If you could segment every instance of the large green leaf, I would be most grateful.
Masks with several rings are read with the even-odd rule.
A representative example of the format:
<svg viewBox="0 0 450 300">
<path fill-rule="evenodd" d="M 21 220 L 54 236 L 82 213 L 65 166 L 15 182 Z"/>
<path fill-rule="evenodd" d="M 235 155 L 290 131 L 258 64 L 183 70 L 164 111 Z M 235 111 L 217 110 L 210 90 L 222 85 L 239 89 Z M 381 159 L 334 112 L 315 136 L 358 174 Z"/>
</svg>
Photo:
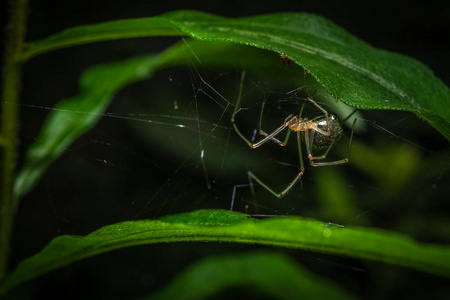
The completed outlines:
<svg viewBox="0 0 450 300">
<path fill-rule="evenodd" d="M 301 13 L 282 13 L 235 19 L 220 17 L 193 11 L 174 11 L 157 17 L 116 21 L 93 25 L 72 28 L 42 40 L 27 44 L 23 53 L 18 59 L 24 60 L 38 54 L 64 47 L 111 39 L 167 35 L 187 35 L 204 40 L 224 41 L 242 44 L 269 50 L 286 55 L 309 72 L 335 99 L 340 100 L 354 107 L 364 109 L 381 109 L 410 111 L 425 119 L 450 140 L 450 91 L 426 66 L 415 60 L 399 54 L 377 49 L 357 39 L 338 26 L 319 16 Z"/>
<path fill-rule="evenodd" d="M 267 252 L 250 253 L 235 255 L 223 255 L 210 257 L 194 264 L 180 274 L 170 283 L 160 291 L 148 297 L 144 297 L 141 299 L 206 299 L 227 289 L 238 287 L 240 291 L 245 290 L 248 294 L 266 298 L 279 299 L 353 299 L 352 296 L 334 283 L 309 272 L 294 261 L 284 255 Z"/>
<path fill-rule="evenodd" d="M 25 281 L 76 261 L 98 254 L 125 247 L 148 244 L 191 241 L 198 242 L 223 242 L 257 244 L 279 246 L 347 256 L 384 262 L 450 277 L 450 247 L 421 244 L 405 236 L 377 229 L 356 227 L 343 228 L 343 226 L 295 217 L 275 218 L 262 221 L 249 218 L 245 215 L 235 212 L 219 210 L 200 210 L 188 213 L 163 217 L 157 220 L 130 221 L 106 226 L 86 236 L 59 236 L 52 240 L 42 251 L 21 263 L 0 285 L 0 289 L 8 289 Z"/>
</svg>

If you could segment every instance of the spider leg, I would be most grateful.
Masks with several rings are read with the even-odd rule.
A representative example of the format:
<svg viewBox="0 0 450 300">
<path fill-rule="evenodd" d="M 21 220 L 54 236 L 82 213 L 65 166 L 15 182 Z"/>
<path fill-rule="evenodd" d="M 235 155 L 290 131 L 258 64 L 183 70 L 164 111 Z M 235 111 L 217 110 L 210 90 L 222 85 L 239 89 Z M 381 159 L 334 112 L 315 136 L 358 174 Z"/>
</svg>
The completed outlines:
<svg viewBox="0 0 450 300">
<path fill-rule="evenodd" d="M 272 189 L 269 187 L 264 183 L 250 171 L 248 171 L 249 180 L 250 184 L 250 188 L 252 189 L 252 193 L 254 193 L 253 186 L 253 180 L 254 180 L 258 183 L 277 198 L 281 198 L 287 194 L 292 188 L 301 178 L 301 177 L 304 173 L 305 167 L 304 169 L 304 164 L 302 155 L 301 142 L 301 137 L 300 132 L 297 132 L 297 141 L 299 158 L 300 166 L 300 170 L 298 174 L 296 176 L 281 193 L 277 193 Z"/>
<path fill-rule="evenodd" d="M 329 122 L 329 115 L 327 111 L 311 98 L 309 97 L 306 99 L 308 100 L 313 104 L 320 110 L 323 112 L 326 118 L 327 126 L 328 130 L 326 131 L 324 131 L 318 128 L 316 128 L 316 132 L 317 131 L 326 136 L 329 136 L 331 133 L 329 127 L 330 129 Z M 302 109 L 303 111 L 303 108 Z"/>
<path fill-rule="evenodd" d="M 274 137 L 271 140 L 281 146 L 285 146 L 286 144 L 286 143 L 281 141 L 278 139 Z M 259 132 L 259 133 L 264 136 L 268 136 L 268 134 L 266 132 L 262 131 Z M 289 130 L 286 135 L 287 137 L 289 133 L 290 136 L 289 132 Z M 286 136 L 285 139 L 286 141 Z"/>
<path fill-rule="evenodd" d="M 238 188 L 242 188 L 250 186 L 250 184 L 239 184 L 241 185 L 236 185 L 233 187 L 233 191 L 231 204 L 230 211 L 233 211 L 234 207 L 236 191 Z M 273 215 L 265 214 L 250 214 L 251 217 L 261 218 L 276 217 L 287 217 L 289 213 L 285 214 L 271 214 Z M 249 206 L 246 206 L 246 210 L 248 207 Z M 296 208 L 294 207 L 291 211 Z M 278 211 L 274 211 L 277 213 L 278 213 Z"/>
<path fill-rule="evenodd" d="M 261 109 L 259 123 L 259 134 L 260 134 L 266 137 L 270 135 L 269 134 L 262 130 L 262 119 L 265 105 L 266 101 L 264 101 Z M 281 146 L 286 146 L 287 143 L 291 132 L 291 130 L 288 130 L 285 137 L 284 141 L 282 142 L 278 139 L 274 137 L 271 138 L 271 140 Z M 292 114 L 285 119 L 284 125 L 285 124 L 291 119 L 292 119 Z"/>
<path fill-rule="evenodd" d="M 231 201 L 230 210 L 233 211 L 235 201 L 235 197 L 237 188 L 247 187 L 251 185 L 249 184 L 241 184 L 239 185 L 235 185 L 233 188 L 232 198 Z"/>
<path fill-rule="evenodd" d="M 328 112 L 315 101 L 312 98 L 308 97 L 307 100 L 311 102 L 313 104 L 326 115 L 328 115 Z"/>
<path fill-rule="evenodd" d="M 311 165 L 313 161 L 316 160 L 321 160 L 326 159 L 327 156 L 329 152 L 333 146 L 336 140 L 334 139 L 330 145 L 327 148 L 324 154 L 323 154 L 319 156 L 313 156 L 312 151 L 312 147 L 314 132 L 319 130 L 310 130 L 310 134 L 309 139 L 310 146 L 309 148 L 311 151 L 311 153 L 308 153 L 308 157 L 310 160 Z M 321 131 L 320 133 L 322 133 Z M 305 136 L 306 138 L 306 135 Z M 305 140 L 306 142 L 306 139 Z"/>
<path fill-rule="evenodd" d="M 353 123 L 350 138 L 348 144 L 347 153 L 346 157 L 340 160 L 333 161 L 327 162 L 314 162 L 314 160 L 320 160 L 325 159 L 329 151 L 332 147 L 333 146 L 335 141 L 328 147 L 325 153 L 321 156 L 316 156 L 316 157 L 312 155 L 312 139 L 314 135 L 314 130 L 308 130 L 308 132 L 305 132 L 305 139 L 307 151 L 308 158 L 310 159 L 310 164 L 315 167 L 320 166 L 324 166 L 344 164 L 349 162 L 350 158 L 351 148 L 354 131 L 355 126 L 357 121 L 356 117 Z"/>
<path fill-rule="evenodd" d="M 254 190 L 253 179 L 258 183 L 277 198 L 281 198 L 290 191 L 295 184 L 299 181 L 304 173 L 304 166 L 301 143 L 301 132 L 297 130 L 297 143 L 298 151 L 300 166 L 300 170 L 296 177 L 295 177 L 281 193 L 277 193 L 272 189 L 265 184 L 255 175 L 250 171 L 248 171 L 249 181 L 253 197 L 254 197 Z M 276 142 L 281 146 L 285 146 L 287 144 L 291 131 L 292 130 L 288 130 L 284 142 L 282 142 L 274 137 L 278 134 L 277 130 L 276 130 L 270 135 L 261 130 L 261 119 L 260 121 L 260 133 L 265 136 L 264 140 L 270 137 L 270 139 Z M 292 120 L 293 116 L 290 116 L 286 118 L 284 123 L 282 127 L 286 127 L 285 125 L 289 124 L 290 120 Z M 301 109 L 299 113 L 299 119 L 301 118 L 303 111 L 306 102 L 304 102 Z M 234 199 L 234 195 L 235 189 L 233 192 L 233 201 Z M 276 134 L 273 133 L 277 132 Z M 308 148 L 308 142 L 307 145 Z"/>
<path fill-rule="evenodd" d="M 280 146 L 286 146 L 290 136 L 291 132 L 291 130 L 288 130 L 285 137 L 283 142 L 282 142 L 278 139 L 274 137 L 271 138 L 271 140 L 278 144 Z M 270 135 L 261 130 L 260 131 L 259 133 L 264 136 L 267 137 Z"/>
<path fill-rule="evenodd" d="M 252 148 L 256 148 L 262 145 L 271 140 L 277 143 L 282 146 L 286 145 L 289 138 L 290 133 L 288 132 L 283 143 L 274 137 L 277 135 L 287 127 L 289 126 L 290 120 L 295 117 L 292 115 L 288 116 L 285 120 L 283 124 L 272 132 L 273 133 L 268 134 L 261 130 L 261 126 L 263 111 L 265 103 L 263 105 L 260 116 L 259 126 L 260 134 L 264 135 L 265 137 L 257 143 L 253 143 L 242 134 L 236 124 L 235 119 L 236 114 L 239 112 L 240 103 L 242 98 L 242 94 L 243 84 L 245 76 L 245 71 L 243 71 L 241 78 L 239 93 L 237 102 L 231 118 L 231 122 L 237 134 Z"/>
<path fill-rule="evenodd" d="M 234 116 L 232 119 L 232 123 L 235 130 L 238 135 L 252 148 L 256 148 L 262 145 L 271 140 L 273 140 L 276 142 L 280 142 L 279 140 L 274 137 L 277 135 L 287 127 L 290 125 L 287 123 L 284 124 L 271 133 L 266 135 L 263 139 L 256 143 L 253 143 L 246 138 L 240 131 L 234 121 Z M 288 133 L 286 138 L 285 139 L 286 143 L 289 137 L 289 133 Z M 279 143 L 280 145 L 284 143 Z"/>
</svg>

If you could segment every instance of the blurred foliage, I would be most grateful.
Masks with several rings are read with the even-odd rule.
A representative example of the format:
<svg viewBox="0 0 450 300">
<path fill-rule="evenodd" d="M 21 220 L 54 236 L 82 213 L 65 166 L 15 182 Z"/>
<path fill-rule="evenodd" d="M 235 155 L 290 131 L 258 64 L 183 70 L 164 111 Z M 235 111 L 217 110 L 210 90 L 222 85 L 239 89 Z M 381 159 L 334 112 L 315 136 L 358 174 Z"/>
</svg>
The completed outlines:
<svg viewBox="0 0 450 300">
<path fill-rule="evenodd" d="M 180 274 L 168 285 L 153 295 L 140 299 L 211 299 L 211 297 L 231 288 L 240 290 L 237 297 L 242 298 L 246 295 L 257 297 L 275 299 L 355 299 L 351 295 L 329 280 L 317 276 L 309 272 L 287 256 L 268 252 L 250 252 L 245 254 L 213 256 L 194 264 Z"/>
</svg>

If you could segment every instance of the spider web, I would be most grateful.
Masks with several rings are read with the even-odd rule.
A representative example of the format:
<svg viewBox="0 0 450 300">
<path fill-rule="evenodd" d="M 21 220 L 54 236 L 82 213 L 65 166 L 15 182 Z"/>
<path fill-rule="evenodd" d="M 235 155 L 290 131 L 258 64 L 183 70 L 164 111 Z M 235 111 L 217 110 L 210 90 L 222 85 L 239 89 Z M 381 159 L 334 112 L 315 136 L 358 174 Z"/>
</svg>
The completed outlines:
<svg viewBox="0 0 450 300">
<path fill-rule="evenodd" d="M 311 168 L 304 155 L 306 170 L 300 182 L 282 199 L 275 198 L 266 189 L 256 185 L 254 195 L 248 185 L 247 171 L 250 170 L 274 190 L 281 191 L 298 174 L 299 162 L 295 138 L 284 148 L 270 142 L 257 149 L 251 149 L 232 129 L 230 120 L 239 92 L 240 80 L 243 69 L 238 66 L 231 68 L 211 67 L 195 64 L 202 56 L 192 52 L 192 62 L 188 67 L 178 66 L 159 71 L 152 79 L 133 84 L 120 91 L 98 125 L 75 142 L 49 170 L 36 190 L 26 197 L 46 199 L 45 209 L 53 215 L 57 230 L 66 233 L 86 233 L 104 225 L 131 219 L 153 218 L 163 215 L 206 208 L 229 209 L 234 185 L 238 187 L 235 197 L 235 210 L 253 214 L 283 215 L 294 214 L 344 224 L 367 224 L 374 217 L 394 218 L 406 211 L 405 186 L 419 172 L 423 157 L 427 156 L 439 166 L 417 185 L 420 193 L 431 193 L 439 201 L 447 191 L 442 184 L 449 175 L 444 142 L 432 130 L 409 114 L 394 112 L 383 113 L 382 119 L 376 112 L 359 112 L 355 115 L 359 118 L 350 164 L 336 167 Z M 256 134 L 263 102 L 265 107 L 261 120 L 265 131 L 270 132 L 281 125 L 288 114 L 297 114 L 306 98 L 314 93 L 314 99 L 329 112 L 339 113 L 342 120 L 351 113 L 351 109 L 341 107 L 302 69 L 294 64 L 286 67 L 277 55 L 269 57 L 285 69 L 285 74 L 270 75 L 248 71 L 243 83 L 242 106 L 235 119 L 243 134 L 252 140 L 261 138 Z M 41 122 L 46 113 L 53 108 L 45 103 L 36 105 L 32 101 L 23 104 L 25 147 L 37 134 L 35 122 Z M 330 160 L 343 158 L 350 128 L 345 125 L 343 139 L 329 154 Z M 410 176 L 402 174 L 404 179 L 389 184 L 394 175 L 386 173 L 410 166 Z M 315 108 L 307 105 L 303 115 L 310 118 L 322 114 Z M 302 80 L 292 83 L 284 79 L 296 72 Z M 426 202 L 419 199 L 414 205 L 423 208 Z M 238 57 L 239 53 L 230 53 L 231 57 Z M 34 202 L 27 198 L 25 204 Z M 408 161 L 400 165 L 402 158 Z M 33 214 L 24 214 L 25 219 Z"/>
</svg>

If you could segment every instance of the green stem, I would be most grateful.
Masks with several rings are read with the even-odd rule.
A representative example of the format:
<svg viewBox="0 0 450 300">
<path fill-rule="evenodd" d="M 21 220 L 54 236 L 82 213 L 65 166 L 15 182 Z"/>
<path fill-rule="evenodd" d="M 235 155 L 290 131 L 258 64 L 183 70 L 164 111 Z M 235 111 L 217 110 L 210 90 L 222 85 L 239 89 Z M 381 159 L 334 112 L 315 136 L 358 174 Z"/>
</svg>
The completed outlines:
<svg viewBox="0 0 450 300">
<path fill-rule="evenodd" d="M 21 64 L 14 59 L 21 53 L 23 47 L 25 28 L 28 0 L 10 0 L 10 20 L 8 26 L 8 34 L 6 42 L 5 57 L 5 65 L 3 71 L 1 107 L 0 155 L 0 170 L 1 174 L 0 179 L 0 280 L 4 277 L 7 271 L 10 245 L 10 239 L 13 221 L 17 205 L 17 200 L 13 194 L 13 186 L 15 174 L 16 160 L 17 138 L 18 127 L 17 124 L 17 116 L 20 87 Z"/>
</svg>

